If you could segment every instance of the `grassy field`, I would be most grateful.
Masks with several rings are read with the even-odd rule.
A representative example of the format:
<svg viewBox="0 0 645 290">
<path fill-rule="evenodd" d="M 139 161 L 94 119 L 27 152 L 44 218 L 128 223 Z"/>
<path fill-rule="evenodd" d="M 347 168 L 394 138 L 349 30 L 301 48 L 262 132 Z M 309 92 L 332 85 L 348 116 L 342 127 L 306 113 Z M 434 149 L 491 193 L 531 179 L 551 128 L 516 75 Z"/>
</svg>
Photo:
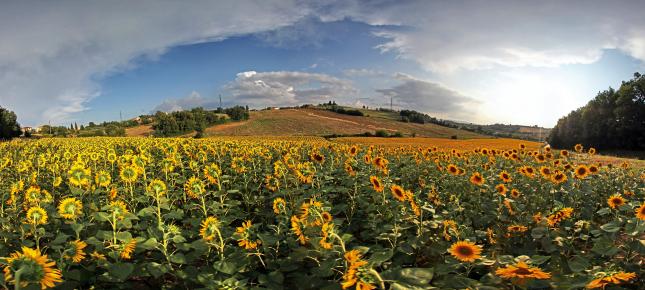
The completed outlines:
<svg viewBox="0 0 645 290">
<path fill-rule="evenodd" d="M 307 109 L 287 109 L 283 110 L 260 111 L 251 112 L 250 119 L 246 122 L 218 125 L 207 129 L 206 134 L 212 136 L 225 136 L 276 135 L 288 136 L 293 135 L 301 135 L 320 136 L 336 134 L 343 135 L 361 134 L 367 132 L 373 133 L 377 130 L 382 130 L 392 133 L 398 132 L 410 136 L 414 134 L 425 137 L 449 138 L 454 135 L 459 139 L 480 138 L 485 137 L 471 132 L 430 124 L 417 124 L 400 122 L 386 116 L 391 113 L 381 112 L 386 115 L 371 116 L 371 112 L 369 117 L 345 115 L 323 110 Z"/>
</svg>

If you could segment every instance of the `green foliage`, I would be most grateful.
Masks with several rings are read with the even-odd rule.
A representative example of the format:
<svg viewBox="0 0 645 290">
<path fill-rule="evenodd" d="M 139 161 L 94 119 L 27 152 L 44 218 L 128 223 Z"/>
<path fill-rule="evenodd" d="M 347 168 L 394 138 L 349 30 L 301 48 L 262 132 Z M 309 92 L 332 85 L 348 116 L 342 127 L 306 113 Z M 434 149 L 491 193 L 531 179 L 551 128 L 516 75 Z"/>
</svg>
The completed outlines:
<svg viewBox="0 0 645 290">
<path fill-rule="evenodd" d="M 211 111 L 205 110 L 201 107 L 193 109 L 189 111 L 180 111 L 168 113 L 158 112 L 155 115 L 156 124 L 153 126 L 155 136 L 174 136 L 196 131 L 203 136 L 203 131 L 206 127 L 225 122 L 226 118 L 220 115 L 225 112 L 232 120 L 241 120 L 248 119 L 248 112 L 245 107 L 237 106 L 232 108 L 228 108 L 223 110 Z"/>
<path fill-rule="evenodd" d="M 633 79 L 622 83 L 618 90 L 610 89 L 598 93 L 598 95 L 586 105 L 561 118 L 551 132 L 548 140 L 551 145 L 558 148 L 569 148 L 578 143 L 600 149 L 617 149 L 640 150 L 645 149 L 645 76 L 635 72 Z"/>
<path fill-rule="evenodd" d="M 236 121 L 247 120 L 249 119 L 249 111 L 248 107 L 239 106 L 235 106 L 233 107 L 227 108 L 223 110 L 219 109 L 218 108 L 218 113 L 224 113 L 228 115 L 231 119 Z"/>
<path fill-rule="evenodd" d="M 17 117 L 15 113 L 4 108 L 0 107 L 0 140 L 5 140 L 20 136 L 21 132 L 19 123 L 17 121 Z"/>
<path fill-rule="evenodd" d="M 401 117 L 401 121 L 406 122 L 418 123 L 420 124 L 431 123 L 443 126 L 447 126 L 447 123 L 434 117 L 429 116 L 429 115 L 412 110 L 401 110 L 399 113 Z"/>
</svg>

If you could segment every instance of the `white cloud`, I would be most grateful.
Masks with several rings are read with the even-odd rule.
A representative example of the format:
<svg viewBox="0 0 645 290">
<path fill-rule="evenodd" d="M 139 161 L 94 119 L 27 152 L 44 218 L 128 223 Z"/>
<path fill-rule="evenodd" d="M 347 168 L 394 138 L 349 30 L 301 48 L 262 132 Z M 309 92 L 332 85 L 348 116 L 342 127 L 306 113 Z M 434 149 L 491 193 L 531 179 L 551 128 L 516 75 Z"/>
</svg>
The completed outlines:
<svg viewBox="0 0 645 290">
<path fill-rule="evenodd" d="M 237 78 L 225 87 L 231 94 L 237 103 L 248 105 L 256 108 L 270 106 L 288 106 L 299 105 L 305 103 L 314 103 L 325 102 L 331 100 L 339 101 L 348 99 L 356 96 L 357 91 L 349 81 L 337 78 L 326 74 L 289 71 L 264 72 L 246 71 L 237 74 Z"/>
<path fill-rule="evenodd" d="M 101 96 L 100 78 L 136 66 L 138 61 L 158 57 L 170 48 L 179 45 L 221 40 L 234 35 L 254 34 L 276 46 L 317 46 L 334 37 L 333 31 L 320 34 L 321 23 L 346 19 L 374 25 L 374 34 L 385 39 L 376 49 L 395 52 L 401 57 L 414 60 L 427 69 L 442 74 L 458 71 L 505 67 L 555 67 L 565 64 L 587 64 L 595 62 L 601 57 L 604 49 L 616 49 L 645 62 L 645 2 L 634 0 L 616 2 L 595 0 L 548 1 L 347 1 L 305 2 L 296 0 L 248 1 L 143 1 L 48 1 L 36 2 L 26 1 L 4 2 L 0 10 L 0 105 L 17 111 L 21 122 L 28 126 L 43 122 L 66 123 L 76 113 L 87 109 L 88 100 Z M 273 81 L 262 78 L 254 82 L 240 83 L 236 90 L 240 99 L 257 102 L 261 99 L 260 92 L 274 96 L 265 103 L 292 103 L 301 99 L 310 100 L 341 92 L 350 95 L 354 92 L 339 84 L 311 88 L 282 79 Z M 348 76 L 369 72 L 354 71 L 344 74 Z"/>
<path fill-rule="evenodd" d="M 164 101 L 160 104 L 156 106 L 151 112 L 152 113 L 159 111 L 165 112 L 169 112 L 187 110 L 198 107 L 202 107 L 206 109 L 213 109 L 219 107 L 219 99 L 213 98 L 208 98 L 202 97 L 197 91 L 193 91 L 187 96 L 182 98 L 176 99 L 168 99 Z"/>
<path fill-rule="evenodd" d="M 479 102 L 456 91 L 434 82 L 419 79 L 409 75 L 401 73 L 397 73 L 395 77 L 401 83 L 387 89 L 379 89 L 375 91 L 381 94 L 385 97 L 391 97 L 401 109 L 412 109 L 418 111 L 429 113 L 442 118 L 461 118 L 466 117 L 473 113 L 472 105 Z"/>
<path fill-rule="evenodd" d="M 376 30 L 375 35 L 386 38 L 386 42 L 376 47 L 383 51 L 394 51 L 402 57 L 414 60 L 430 70 L 444 73 L 464 69 L 484 69 L 496 67 L 520 67 L 524 66 L 553 67 L 565 64 L 588 64 L 597 61 L 605 49 L 617 49 L 645 62 L 645 2 L 641 1 L 578 1 L 425 1 L 350 3 L 335 4 L 336 9 L 343 10 L 342 16 L 374 25 L 397 25 Z M 335 20 L 333 12 L 329 12 L 329 20 Z"/>
<path fill-rule="evenodd" d="M 386 76 L 386 73 L 382 71 L 370 69 L 362 68 L 360 69 L 347 69 L 343 71 L 343 75 L 350 77 L 369 77 L 382 76 Z"/>
<path fill-rule="evenodd" d="M 291 24 L 311 12 L 295 1 L 281 1 L 100 1 L 89 2 L 67 1 L 43 2 L 19 1 L 2 3 L 0 14 L 0 105 L 17 111 L 21 122 L 33 125 L 51 120 L 55 123 L 64 123 L 76 113 L 87 109 L 87 101 L 100 94 L 101 89 L 97 84 L 97 79 L 137 64 L 133 60 L 158 56 L 172 46 L 222 39 L 232 35 L 245 34 L 269 30 Z"/>
</svg>

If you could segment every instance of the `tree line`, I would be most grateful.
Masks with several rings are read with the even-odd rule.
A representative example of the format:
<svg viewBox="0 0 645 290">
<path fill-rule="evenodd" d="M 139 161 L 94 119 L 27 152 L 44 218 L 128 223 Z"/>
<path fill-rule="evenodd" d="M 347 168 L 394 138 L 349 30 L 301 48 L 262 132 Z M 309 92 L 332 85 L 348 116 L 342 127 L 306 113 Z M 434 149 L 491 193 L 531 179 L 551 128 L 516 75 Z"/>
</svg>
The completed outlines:
<svg viewBox="0 0 645 290">
<path fill-rule="evenodd" d="M 618 91 L 612 88 L 599 92 L 595 98 L 590 101 L 584 106 L 573 111 L 566 116 L 560 118 L 548 137 L 548 142 L 555 148 L 570 148 L 579 143 L 589 147 L 594 147 L 600 149 L 645 150 L 645 77 L 637 72 L 631 80 L 623 81 Z"/>
<path fill-rule="evenodd" d="M 19 124 L 17 121 L 17 117 L 15 113 L 7 109 L 0 107 L 0 140 L 9 140 L 15 137 L 20 136 L 22 132 Z"/>
</svg>

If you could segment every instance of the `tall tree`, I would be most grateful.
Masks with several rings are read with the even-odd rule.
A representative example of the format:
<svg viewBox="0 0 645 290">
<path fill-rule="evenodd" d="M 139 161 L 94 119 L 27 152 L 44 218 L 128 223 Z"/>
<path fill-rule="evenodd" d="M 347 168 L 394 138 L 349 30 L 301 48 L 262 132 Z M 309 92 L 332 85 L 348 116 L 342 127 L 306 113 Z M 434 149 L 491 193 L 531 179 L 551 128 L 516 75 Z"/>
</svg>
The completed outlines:
<svg viewBox="0 0 645 290">
<path fill-rule="evenodd" d="M 598 93 L 596 97 L 586 105 L 572 112 L 559 120 L 549 136 L 548 141 L 552 146 L 560 148 L 570 148 L 577 143 L 602 149 L 617 149 L 640 150 L 645 149 L 645 76 L 635 72 L 633 80 L 623 81 L 618 90 L 610 89 Z"/>
<path fill-rule="evenodd" d="M 21 132 L 20 126 L 17 121 L 17 117 L 15 113 L 4 108 L 0 106 L 0 139 L 5 140 L 9 140 L 15 137 L 20 136 Z"/>
</svg>

